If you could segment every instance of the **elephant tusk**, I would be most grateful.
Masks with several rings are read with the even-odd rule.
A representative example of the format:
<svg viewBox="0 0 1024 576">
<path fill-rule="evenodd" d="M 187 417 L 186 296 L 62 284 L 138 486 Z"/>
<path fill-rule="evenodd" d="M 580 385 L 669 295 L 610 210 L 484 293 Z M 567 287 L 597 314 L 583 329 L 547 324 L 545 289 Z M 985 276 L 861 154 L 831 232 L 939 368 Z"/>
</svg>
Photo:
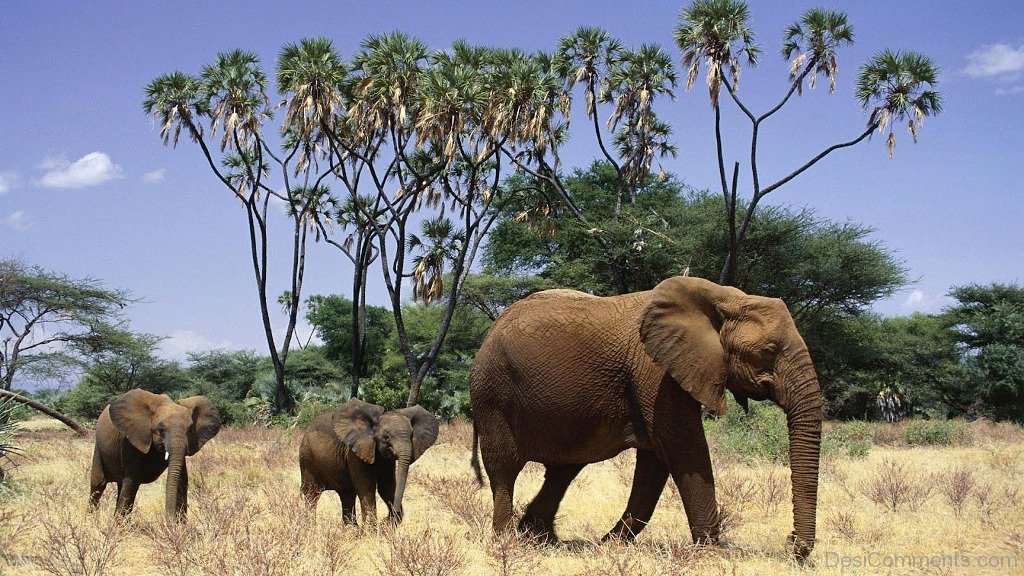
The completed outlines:
<svg viewBox="0 0 1024 576">
<path fill-rule="evenodd" d="M 169 452 L 165 451 L 165 461 L 169 461 Z"/>
</svg>

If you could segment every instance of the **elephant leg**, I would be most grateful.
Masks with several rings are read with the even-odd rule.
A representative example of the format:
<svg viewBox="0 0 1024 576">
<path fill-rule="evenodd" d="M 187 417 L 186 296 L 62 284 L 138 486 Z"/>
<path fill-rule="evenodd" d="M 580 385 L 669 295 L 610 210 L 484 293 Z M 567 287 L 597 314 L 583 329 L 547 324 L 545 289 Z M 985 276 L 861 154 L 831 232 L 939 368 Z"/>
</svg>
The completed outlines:
<svg viewBox="0 0 1024 576">
<path fill-rule="evenodd" d="M 537 495 L 527 507 L 517 528 L 522 532 L 526 532 L 550 543 L 558 543 L 554 531 L 554 519 L 561 501 L 573 479 L 578 475 L 585 465 L 574 464 L 557 466 L 553 465 L 546 466 L 544 483 Z"/>
<path fill-rule="evenodd" d="M 348 525 L 357 525 L 356 513 L 355 509 L 356 505 L 356 493 L 354 489 L 349 488 L 347 489 L 340 489 L 337 491 L 342 507 L 342 512 L 343 524 Z"/>
<path fill-rule="evenodd" d="M 513 502 L 515 481 L 525 464 L 518 456 L 518 452 L 512 440 L 512 433 L 505 425 L 481 434 L 481 456 L 490 484 L 493 502 L 493 529 L 495 533 L 503 533 L 513 528 Z"/>
<path fill-rule="evenodd" d="M 379 477 L 377 483 L 377 491 L 386 506 L 388 510 L 388 521 L 398 522 L 400 519 L 396 517 L 394 510 L 394 504 L 396 485 L 394 474 L 384 474 Z"/>
<path fill-rule="evenodd" d="M 630 543 L 646 526 L 653 514 L 659 499 L 669 476 L 669 471 L 658 459 L 652 450 L 637 450 L 634 474 L 631 491 L 625 510 L 621 518 L 609 532 L 601 540 L 606 541 L 614 538 Z"/>
<path fill-rule="evenodd" d="M 139 483 L 133 478 L 129 477 L 125 477 L 119 485 L 118 496 L 118 500 L 115 511 L 117 514 L 126 515 L 132 511 L 139 486 Z"/>
<path fill-rule="evenodd" d="M 325 489 L 323 485 L 310 477 L 303 470 L 300 489 L 308 507 L 311 511 L 315 511 L 317 504 L 322 493 Z"/>
<path fill-rule="evenodd" d="M 716 544 L 719 536 L 720 522 L 710 455 L 700 418 L 699 407 L 694 401 L 694 417 L 685 420 L 684 428 L 678 438 L 669 449 L 671 474 L 680 494 L 690 527 L 694 543 Z"/>
<path fill-rule="evenodd" d="M 94 452 L 94 456 L 90 474 L 90 499 L 89 506 L 90 510 L 95 510 L 98 506 L 101 498 L 105 490 L 107 483 L 105 476 L 103 472 L 98 452 Z"/>
</svg>

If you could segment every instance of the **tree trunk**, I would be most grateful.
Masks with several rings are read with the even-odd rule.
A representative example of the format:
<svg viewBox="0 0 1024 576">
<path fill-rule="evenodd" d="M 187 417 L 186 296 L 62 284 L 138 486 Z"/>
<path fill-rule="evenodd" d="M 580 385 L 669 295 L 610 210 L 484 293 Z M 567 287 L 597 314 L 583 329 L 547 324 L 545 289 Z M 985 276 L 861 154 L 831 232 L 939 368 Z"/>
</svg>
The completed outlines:
<svg viewBox="0 0 1024 576">
<path fill-rule="evenodd" d="M 43 413 L 63 423 L 75 431 L 78 435 L 83 436 L 86 434 L 87 430 L 80 425 L 71 418 L 43 404 L 10 391 L 6 390 L 0 390 L 0 398 L 6 397 Z"/>
</svg>

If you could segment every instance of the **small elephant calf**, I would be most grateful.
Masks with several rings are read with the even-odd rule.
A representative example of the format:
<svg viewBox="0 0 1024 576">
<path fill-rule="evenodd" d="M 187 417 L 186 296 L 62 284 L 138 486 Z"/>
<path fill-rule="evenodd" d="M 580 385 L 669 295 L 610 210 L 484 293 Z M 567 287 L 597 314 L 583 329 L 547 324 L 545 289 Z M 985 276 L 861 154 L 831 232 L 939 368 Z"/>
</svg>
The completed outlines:
<svg viewBox="0 0 1024 576">
<path fill-rule="evenodd" d="M 403 515 L 402 501 L 410 465 L 437 441 L 438 419 L 420 405 L 388 412 L 382 407 L 353 398 L 336 409 L 318 415 L 304 434 L 300 447 L 301 490 L 310 506 L 314 508 L 323 490 L 335 490 L 342 503 L 343 521 L 347 524 L 356 524 L 355 501 L 358 495 L 364 523 L 376 521 L 376 489 L 389 509 L 388 521 L 399 523 Z"/>
<path fill-rule="evenodd" d="M 133 389 L 112 401 L 104 410 L 97 421 L 95 446 L 90 478 L 91 491 L 90 506 L 96 508 L 108 482 L 116 482 L 118 487 L 116 514 L 127 514 L 132 510 L 139 485 L 156 481 L 165 469 L 169 469 L 166 487 L 165 506 L 167 514 L 182 518 L 187 510 L 187 495 L 188 479 L 185 457 L 195 455 L 203 445 L 217 434 L 221 426 L 221 419 L 215 406 L 205 396 L 195 396 L 175 402 L 168 395 L 159 395 L 140 389 Z"/>
</svg>

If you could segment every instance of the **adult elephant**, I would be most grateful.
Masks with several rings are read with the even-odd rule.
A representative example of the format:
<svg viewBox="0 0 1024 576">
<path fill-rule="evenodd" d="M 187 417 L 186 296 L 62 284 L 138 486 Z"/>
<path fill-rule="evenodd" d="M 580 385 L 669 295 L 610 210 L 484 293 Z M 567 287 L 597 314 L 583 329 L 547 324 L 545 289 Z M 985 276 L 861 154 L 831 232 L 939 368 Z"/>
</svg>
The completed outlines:
<svg viewBox="0 0 1024 576">
<path fill-rule="evenodd" d="M 389 509 L 388 520 L 397 523 L 403 518 L 403 499 L 410 466 L 436 441 L 439 429 L 438 419 L 419 405 L 387 412 L 383 407 L 354 398 L 337 408 L 318 415 L 309 426 L 301 441 L 299 455 L 302 493 L 311 507 L 315 506 L 323 490 L 337 491 L 342 504 L 343 520 L 346 524 L 355 524 L 355 500 L 359 498 L 364 523 L 376 521 L 376 489 Z"/>
<path fill-rule="evenodd" d="M 470 385 L 475 431 L 494 500 L 493 525 L 496 532 L 511 528 L 514 481 L 527 461 L 546 464 L 544 485 L 525 511 L 518 528 L 554 539 L 553 521 L 560 502 L 571 481 L 586 464 L 607 459 L 630 447 L 637 450 L 633 486 L 624 514 L 605 538 L 633 539 L 648 522 L 670 474 L 679 489 L 694 542 L 717 542 L 720 524 L 709 452 L 701 421 L 701 404 L 722 415 L 726 407 L 724 392 L 728 388 L 745 408 L 747 399 L 771 399 L 787 412 L 795 528 L 788 541 L 792 551 L 803 559 L 814 545 L 822 398 L 810 355 L 783 301 L 755 296 L 699 278 L 674 276 L 648 291 L 612 297 L 597 297 L 566 289 L 540 292 L 514 304 L 494 323 L 473 362 Z M 474 448 L 474 468 L 480 472 Z"/>
<path fill-rule="evenodd" d="M 189 397 L 176 402 L 166 395 L 159 395 L 140 389 L 133 389 L 112 401 L 102 412 L 96 424 L 96 438 L 90 478 L 91 491 L 90 506 L 96 508 L 108 482 L 116 482 L 118 487 L 116 514 L 127 514 L 132 510 L 139 486 L 156 480 L 165 470 L 169 470 L 166 485 L 165 506 L 166 514 L 182 518 L 187 510 L 188 477 L 185 458 L 194 454 L 220 430 L 221 420 L 216 407 L 204 396 Z"/>
</svg>

